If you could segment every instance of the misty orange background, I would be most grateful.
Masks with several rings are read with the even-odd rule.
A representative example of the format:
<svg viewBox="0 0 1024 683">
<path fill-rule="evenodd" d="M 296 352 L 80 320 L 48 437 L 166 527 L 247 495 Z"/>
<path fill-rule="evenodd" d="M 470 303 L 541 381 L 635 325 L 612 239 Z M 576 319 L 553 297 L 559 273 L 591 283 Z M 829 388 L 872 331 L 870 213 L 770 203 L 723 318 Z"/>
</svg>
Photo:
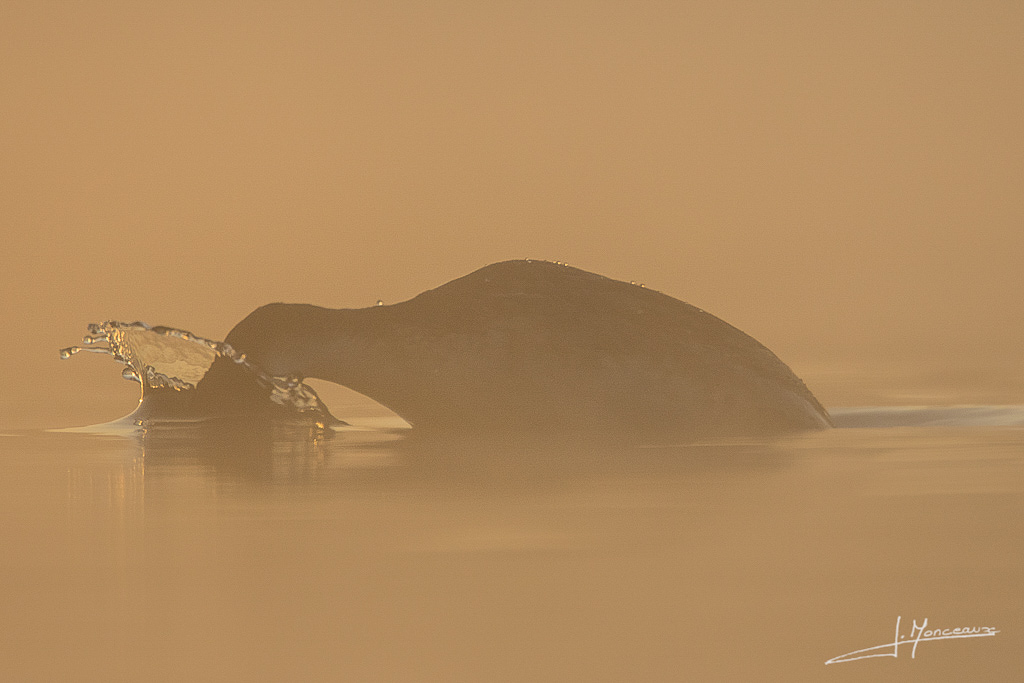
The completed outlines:
<svg viewBox="0 0 1024 683">
<path fill-rule="evenodd" d="M 114 418 L 132 406 L 137 393 L 107 360 L 94 356 L 61 363 L 56 349 L 77 342 L 86 322 L 111 318 L 181 326 L 206 336 L 221 337 L 250 310 L 272 300 L 350 307 L 401 300 L 496 260 L 527 257 L 552 259 L 661 290 L 710 311 L 764 342 L 801 375 L 827 405 L 873 402 L 1024 402 L 1024 324 L 1021 317 L 1024 243 L 1024 6 L 1020 2 L 885 2 L 433 2 L 1 3 L 0 8 L 0 287 L 8 350 L 0 362 L 0 426 L 60 426 Z"/>
</svg>

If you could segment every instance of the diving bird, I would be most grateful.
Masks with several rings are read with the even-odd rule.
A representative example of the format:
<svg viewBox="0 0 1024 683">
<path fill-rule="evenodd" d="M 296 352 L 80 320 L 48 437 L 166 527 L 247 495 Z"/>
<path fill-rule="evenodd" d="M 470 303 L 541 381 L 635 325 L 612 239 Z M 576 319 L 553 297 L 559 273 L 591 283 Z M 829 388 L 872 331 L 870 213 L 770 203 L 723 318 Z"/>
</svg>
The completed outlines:
<svg viewBox="0 0 1024 683">
<path fill-rule="evenodd" d="M 577 432 L 694 438 L 776 434 L 829 427 L 829 414 L 791 369 L 758 341 L 705 311 L 656 291 L 556 263 L 534 260 L 497 262 L 401 303 L 356 309 L 331 309 L 311 305 L 275 303 L 259 307 L 234 327 L 225 341 L 270 375 L 325 379 L 350 388 L 389 408 L 410 423 L 414 429 L 456 433 Z M 218 359 L 197 387 L 200 393 L 231 385 L 238 370 L 228 359 Z"/>
</svg>

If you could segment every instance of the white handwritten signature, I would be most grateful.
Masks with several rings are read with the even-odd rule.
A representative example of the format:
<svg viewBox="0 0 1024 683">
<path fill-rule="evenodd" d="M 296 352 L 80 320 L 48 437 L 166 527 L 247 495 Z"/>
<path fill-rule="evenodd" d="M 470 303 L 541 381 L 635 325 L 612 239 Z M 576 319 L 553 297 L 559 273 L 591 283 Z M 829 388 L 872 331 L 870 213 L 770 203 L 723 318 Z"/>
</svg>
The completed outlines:
<svg viewBox="0 0 1024 683">
<path fill-rule="evenodd" d="M 891 657 L 898 658 L 900 646 L 913 644 L 911 651 L 911 658 L 916 658 L 917 647 L 920 642 L 940 640 L 985 637 L 994 636 L 1000 632 L 992 627 L 963 627 L 940 629 L 927 629 L 928 623 L 927 617 L 919 626 L 915 618 L 909 637 L 900 633 L 901 616 L 896 619 L 895 638 L 893 642 L 844 654 L 826 661 L 825 665 L 876 657 Z"/>
</svg>

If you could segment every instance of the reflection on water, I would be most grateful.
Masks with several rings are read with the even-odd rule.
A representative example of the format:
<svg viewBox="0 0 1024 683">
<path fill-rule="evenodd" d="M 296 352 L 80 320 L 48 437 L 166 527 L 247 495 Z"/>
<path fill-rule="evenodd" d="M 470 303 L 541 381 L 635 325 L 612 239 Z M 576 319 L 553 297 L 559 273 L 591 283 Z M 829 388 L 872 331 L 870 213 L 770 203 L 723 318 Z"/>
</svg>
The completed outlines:
<svg viewBox="0 0 1024 683">
<path fill-rule="evenodd" d="M 841 429 L 787 440 L 628 448 L 584 441 L 443 443 L 405 438 L 405 433 L 347 428 L 327 436 L 279 430 L 259 436 L 225 429 L 147 429 L 127 438 L 65 433 L 20 433 L 0 437 L 2 626 L 0 677 L 6 680 L 553 680 L 1011 680 L 1024 662 L 1015 641 L 1024 625 L 1020 521 L 1024 508 L 1024 430 L 1003 427 Z M 904 656 L 823 666 L 833 656 L 883 643 L 898 616 L 951 625 L 992 625 L 1002 630 L 996 638 L 921 644 L 914 659 Z"/>
</svg>

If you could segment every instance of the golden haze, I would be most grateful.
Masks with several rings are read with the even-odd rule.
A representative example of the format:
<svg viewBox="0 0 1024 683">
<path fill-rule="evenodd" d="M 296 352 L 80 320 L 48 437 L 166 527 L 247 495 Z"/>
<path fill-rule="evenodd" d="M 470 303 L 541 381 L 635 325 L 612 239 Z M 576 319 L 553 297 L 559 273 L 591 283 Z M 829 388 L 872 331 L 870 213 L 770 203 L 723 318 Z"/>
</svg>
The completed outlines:
<svg viewBox="0 0 1024 683">
<path fill-rule="evenodd" d="M 61 364 L 55 349 L 73 342 L 86 322 L 111 318 L 177 325 L 220 338 L 251 309 L 273 300 L 355 307 L 404 299 L 493 261 L 522 257 L 555 259 L 620 279 L 636 280 L 704 308 L 760 339 L 802 376 L 827 403 L 1024 401 L 1021 314 L 1024 195 L 1024 8 L 1016 2 L 552 3 L 51 3 L 8 2 L 0 6 L 0 201 L 2 316 L 18 348 L 0 361 L 0 426 L 72 424 L 111 418 L 134 402 L 133 389 L 99 358 Z"/>
</svg>

